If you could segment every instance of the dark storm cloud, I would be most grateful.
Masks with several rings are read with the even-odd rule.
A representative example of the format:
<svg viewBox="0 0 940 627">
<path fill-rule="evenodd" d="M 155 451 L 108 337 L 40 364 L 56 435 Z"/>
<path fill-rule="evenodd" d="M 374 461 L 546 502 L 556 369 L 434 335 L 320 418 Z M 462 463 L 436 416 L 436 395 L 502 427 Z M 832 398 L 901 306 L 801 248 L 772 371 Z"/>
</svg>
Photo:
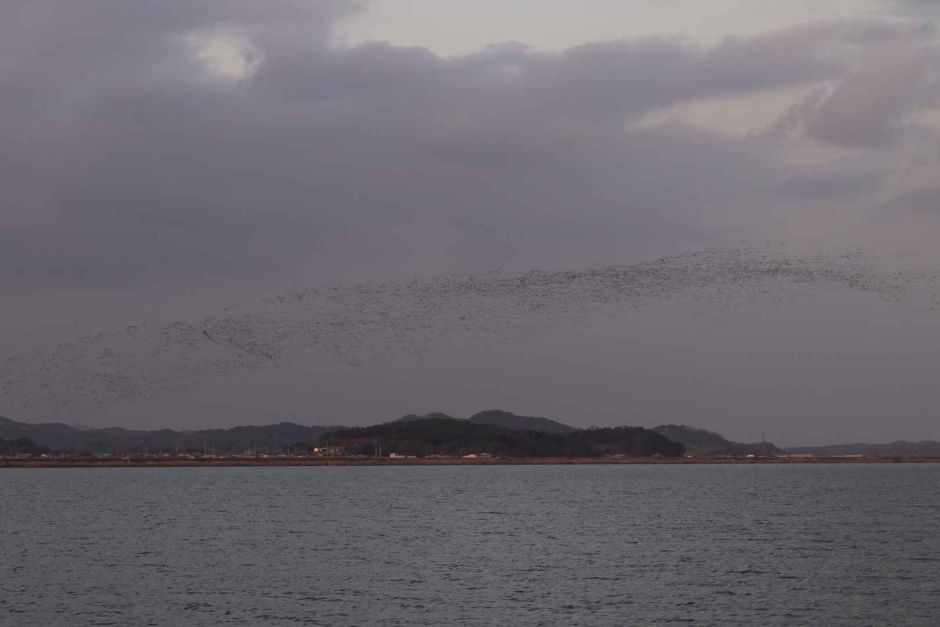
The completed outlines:
<svg viewBox="0 0 940 627">
<path fill-rule="evenodd" d="M 0 277 L 5 290 L 144 285 L 172 277 L 275 273 L 313 263 L 407 269 L 492 267 L 506 263 L 587 262 L 592 256 L 654 241 L 697 242 L 709 206 L 742 211 L 781 176 L 769 146 L 724 138 L 693 128 L 629 129 L 629 124 L 650 111 L 698 98 L 737 95 L 851 76 L 844 51 L 925 36 L 921 25 L 866 22 L 809 24 L 704 48 L 678 38 L 585 44 L 560 53 L 539 53 L 517 44 L 498 45 L 468 56 L 444 59 L 427 50 L 377 43 L 348 48 L 329 45 L 331 25 L 361 8 L 359 3 L 323 2 L 10 2 L 0 10 L 2 154 L 4 264 Z M 869 144 L 903 108 L 892 101 L 872 104 L 854 117 L 839 115 L 839 94 L 865 74 L 837 90 L 813 112 L 808 131 L 826 141 Z M 244 59 L 248 73 L 240 79 L 215 72 L 200 59 L 199 45 L 226 36 L 231 54 Z M 903 87 L 913 89 L 916 75 L 884 71 Z"/>
</svg>

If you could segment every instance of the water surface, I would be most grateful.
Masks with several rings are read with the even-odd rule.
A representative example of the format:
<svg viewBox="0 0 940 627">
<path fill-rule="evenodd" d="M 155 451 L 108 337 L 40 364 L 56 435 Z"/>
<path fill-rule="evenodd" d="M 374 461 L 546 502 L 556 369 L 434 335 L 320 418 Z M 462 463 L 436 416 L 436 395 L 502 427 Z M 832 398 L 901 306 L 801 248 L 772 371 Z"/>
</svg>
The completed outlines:
<svg viewBox="0 0 940 627">
<path fill-rule="evenodd" d="M 931 625 L 940 620 L 940 494 L 940 465 L 369 467 L 86 469 L 0 470 L 0 625 L 639 625 L 658 624 Z"/>
</svg>

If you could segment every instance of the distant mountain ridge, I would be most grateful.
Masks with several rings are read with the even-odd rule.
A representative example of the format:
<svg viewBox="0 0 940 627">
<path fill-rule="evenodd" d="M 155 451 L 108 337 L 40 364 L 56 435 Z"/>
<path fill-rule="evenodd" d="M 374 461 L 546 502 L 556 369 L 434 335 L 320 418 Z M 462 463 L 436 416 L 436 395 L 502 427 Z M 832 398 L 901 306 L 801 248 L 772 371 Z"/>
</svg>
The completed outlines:
<svg viewBox="0 0 940 627">
<path fill-rule="evenodd" d="M 4 447 L 25 447 L 24 439 L 37 448 L 76 453 L 118 453 L 130 450 L 201 451 L 205 448 L 222 453 L 250 450 L 262 451 L 281 450 L 297 444 L 311 444 L 320 441 L 324 435 L 347 427 L 307 426 L 286 422 L 269 425 L 181 431 L 167 429 L 151 431 L 116 428 L 81 428 L 61 423 L 23 423 L 0 416 L 0 439 L 5 441 Z M 770 443 L 740 443 L 729 440 L 717 433 L 699 428 L 672 424 L 659 426 L 649 430 L 685 447 L 687 454 L 705 456 L 783 455 L 789 453 L 813 454 L 820 457 L 848 455 L 860 455 L 876 457 L 940 457 L 940 442 L 932 440 L 878 444 L 858 443 L 808 447 L 789 447 L 782 449 Z M 567 435 L 580 431 L 574 427 L 547 418 L 522 416 L 501 410 L 486 410 L 463 420 L 438 412 L 421 415 L 409 414 L 387 424 L 417 422 L 430 419 L 453 420 L 475 425 L 559 435 Z"/>
<path fill-rule="evenodd" d="M 300 444 L 309 445 L 323 441 L 324 435 L 347 429 L 342 427 L 304 426 L 286 422 L 270 425 L 184 431 L 166 429 L 153 431 L 106 428 L 84 429 L 60 423 L 23 423 L 0 417 L 0 438 L 9 441 L 27 439 L 39 447 L 62 452 L 95 454 L 150 450 L 211 452 L 226 453 L 246 451 L 284 451 L 288 446 Z M 570 435 L 580 431 L 573 427 L 547 418 L 517 415 L 503 410 L 488 410 L 475 414 L 467 419 L 458 419 L 438 411 L 422 415 L 410 414 L 383 425 L 405 425 L 430 421 L 449 421 L 466 425 L 458 428 L 478 435 L 483 432 L 498 433 L 504 442 L 517 441 L 508 448 L 515 450 L 530 450 L 529 444 L 519 444 L 522 440 L 540 439 L 538 435 L 508 435 L 502 432 L 528 432 L 550 436 Z M 674 443 L 650 431 L 644 434 L 634 432 L 630 437 L 640 444 L 621 447 L 637 454 L 643 450 L 675 452 Z M 594 448 L 599 450 L 604 447 L 598 443 Z"/>
</svg>

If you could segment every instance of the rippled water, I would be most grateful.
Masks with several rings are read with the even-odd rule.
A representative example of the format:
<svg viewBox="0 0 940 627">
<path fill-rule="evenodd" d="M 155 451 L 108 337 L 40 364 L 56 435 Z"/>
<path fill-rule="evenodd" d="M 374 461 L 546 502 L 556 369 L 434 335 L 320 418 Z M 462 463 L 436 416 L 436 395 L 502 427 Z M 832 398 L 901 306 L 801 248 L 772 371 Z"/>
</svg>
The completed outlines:
<svg viewBox="0 0 940 627">
<path fill-rule="evenodd" d="M 315 468 L 0 470 L 0 625 L 443 625 L 640 625 L 681 622 L 699 624 L 927 625 L 940 623 L 940 465 L 754 466 L 357 467 Z"/>
</svg>

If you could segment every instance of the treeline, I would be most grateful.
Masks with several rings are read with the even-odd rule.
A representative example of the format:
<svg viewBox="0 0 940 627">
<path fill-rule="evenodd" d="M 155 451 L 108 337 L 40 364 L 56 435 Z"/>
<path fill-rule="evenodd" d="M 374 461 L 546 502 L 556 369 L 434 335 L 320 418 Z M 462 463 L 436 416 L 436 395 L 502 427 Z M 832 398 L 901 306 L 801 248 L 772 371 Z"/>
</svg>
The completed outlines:
<svg viewBox="0 0 940 627">
<path fill-rule="evenodd" d="M 683 456 L 685 450 L 683 446 L 651 430 L 638 427 L 625 427 L 577 430 L 567 433 L 550 433 L 538 431 L 505 428 L 489 424 L 479 424 L 464 420 L 434 417 L 425 419 L 392 422 L 369 427 L 336 429 L 323 435 L 318 442 L 320 446 L 342 449 L 346 455 L 373 456 L 380 451 L 385 455 L 392 453 L 422 457 L 433 455 L 447 455 L 454 456 L 485 453 L 502 457 L 587 457 L 611 455 L 622 455 L 634 457 L 664 456 L 671 457 Z"/>
</svg>

